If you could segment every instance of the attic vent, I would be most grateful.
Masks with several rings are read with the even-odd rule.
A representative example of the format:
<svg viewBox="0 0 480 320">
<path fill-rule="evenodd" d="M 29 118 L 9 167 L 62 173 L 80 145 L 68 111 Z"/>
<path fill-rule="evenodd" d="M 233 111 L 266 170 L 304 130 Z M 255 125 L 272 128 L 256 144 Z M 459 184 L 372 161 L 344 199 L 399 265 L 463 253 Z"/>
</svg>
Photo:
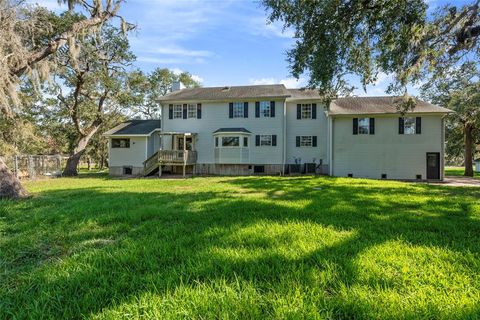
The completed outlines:
<svg viewBox="0 0 480 320">
<path fill-rule="evenodd" d="M 222 88 L 222 91 L 226 91 L 230 90 L 230 87 L 228 86 L 226 86 Z"/>
</svg>

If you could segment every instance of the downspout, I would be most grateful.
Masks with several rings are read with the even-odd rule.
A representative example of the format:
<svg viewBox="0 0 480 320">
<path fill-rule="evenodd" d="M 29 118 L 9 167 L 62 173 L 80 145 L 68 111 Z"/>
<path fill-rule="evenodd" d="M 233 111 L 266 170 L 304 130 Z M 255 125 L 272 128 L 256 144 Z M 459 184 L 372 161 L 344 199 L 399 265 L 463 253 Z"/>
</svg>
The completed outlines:
<svg viewBox="0 0 480 320">
<path fill-rule="evenodd" d="M 440 157 L 441 164 L 440 171 L 441 169 L 441 174 L 440 177 L 442 182 L 444 179 L 445 159 L 445 119 L 446 115 L 443 115 L 441 119 L 441 159 Z"/>
<path fill-rule="evenodd" d="M 283 144 L 282 163 L 282 176 L 286 175 L 285 174 L 286 156 L 286 139 L 287 135 L 286 128 L 286 114 L 287 116 L 286 107 L 287 107 L 286 98 L 283 103 Z"/>
<path fill-rule="evenodd" d="M 332 176 L 333 176 L 333 119 L 329 114 L 328 119 L 329 119 L 328 123 L 329 143 L 329 175 Z"/>
</svg>

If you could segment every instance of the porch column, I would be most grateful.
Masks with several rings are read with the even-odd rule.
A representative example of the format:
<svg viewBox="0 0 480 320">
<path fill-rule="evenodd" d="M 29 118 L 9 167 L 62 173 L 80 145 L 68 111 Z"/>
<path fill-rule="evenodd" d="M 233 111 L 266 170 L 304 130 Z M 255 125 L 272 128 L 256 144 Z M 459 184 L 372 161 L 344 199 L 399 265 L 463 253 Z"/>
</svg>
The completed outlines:
<svg viewBox="0 0 480 320">
<path fill-rule="evenodd" d="M 187 159 L 186 148 L 186 134 L 183 134 L 183 176 L 185 179 L 186 173 L 186 163 Z"/>
</svg>

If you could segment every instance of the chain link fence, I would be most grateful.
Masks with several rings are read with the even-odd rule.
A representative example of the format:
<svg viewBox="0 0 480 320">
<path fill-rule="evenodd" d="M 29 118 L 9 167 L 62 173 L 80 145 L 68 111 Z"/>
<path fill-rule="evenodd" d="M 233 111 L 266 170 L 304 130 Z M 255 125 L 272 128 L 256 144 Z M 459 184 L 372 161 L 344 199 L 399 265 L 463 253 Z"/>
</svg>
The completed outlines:
<svg viewBox="0 0 480 320">
<path fill-rule="evenodd" d="M 0 157 L 17 178 L 22 179 L 34 179 L 44 177 L 54 177 L 61 176 L 62 172 L 62 160 L 65 158 L 60 155 L 17 155 L 6 157 L 0 156 Z"/>
</svg>

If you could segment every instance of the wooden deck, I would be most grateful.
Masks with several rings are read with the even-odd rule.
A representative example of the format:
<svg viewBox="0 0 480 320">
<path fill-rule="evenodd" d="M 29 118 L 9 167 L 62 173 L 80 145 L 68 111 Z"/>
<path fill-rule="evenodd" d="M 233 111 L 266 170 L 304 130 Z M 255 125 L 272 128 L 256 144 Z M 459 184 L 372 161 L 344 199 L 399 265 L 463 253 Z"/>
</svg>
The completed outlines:
<svg viewBox="0 0 480 320">
<path fill-rule="evenodd" d="M 185 166 L 190 165 L 196 164 L 197 158 L 197 151 L 187 150 L 159 150 L 150 157 L 144 162 L 144 176 L 148 175 L 154 171 L 155 169 L 159 168 L 159 175 L 161 175 L 161 165 L 178 166 L 183 166 L 185 172 Z"/>
</svg>

